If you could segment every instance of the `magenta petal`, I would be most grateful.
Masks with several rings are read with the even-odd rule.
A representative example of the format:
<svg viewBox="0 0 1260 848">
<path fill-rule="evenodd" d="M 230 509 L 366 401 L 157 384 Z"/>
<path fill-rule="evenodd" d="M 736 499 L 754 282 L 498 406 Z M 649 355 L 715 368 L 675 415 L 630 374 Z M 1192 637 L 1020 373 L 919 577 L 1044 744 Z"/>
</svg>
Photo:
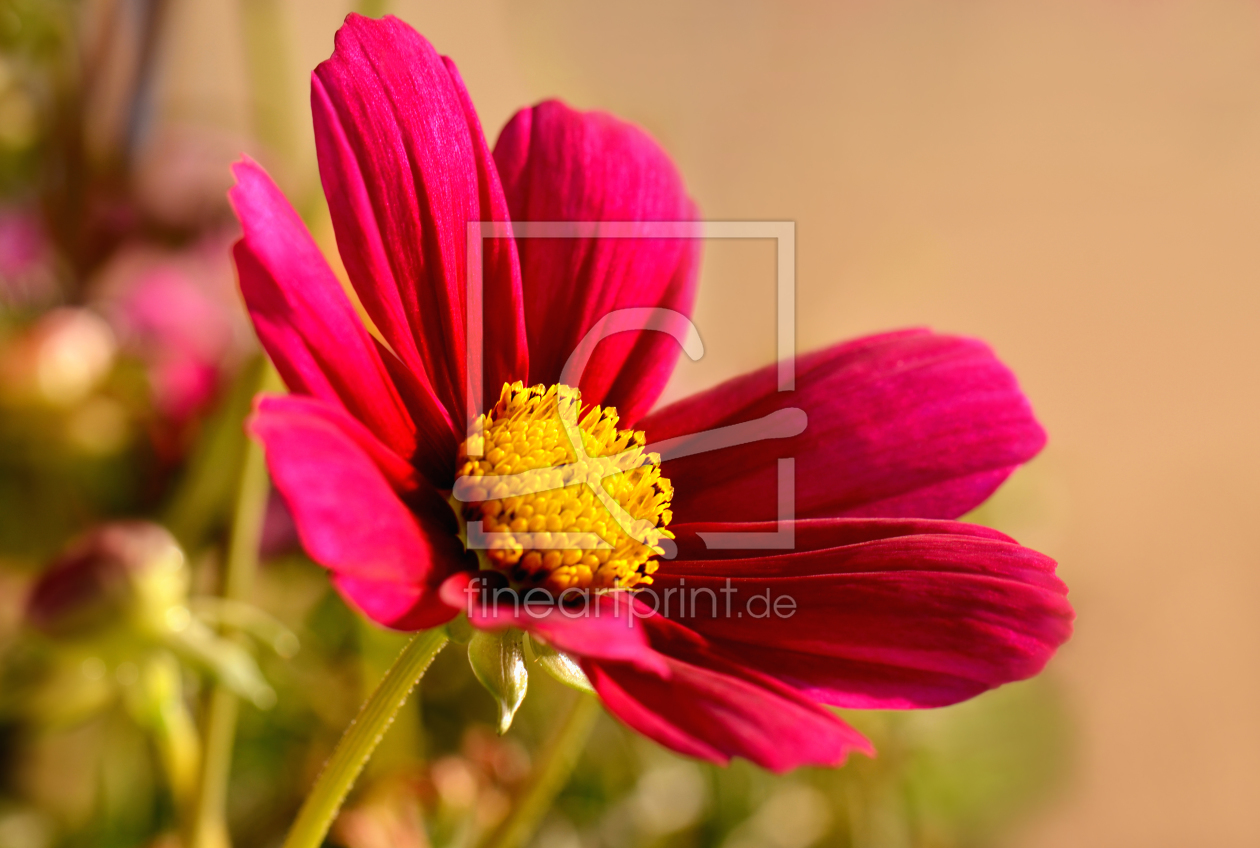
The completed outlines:
<svg viewBox="0 0 1260 848">
<path fill-rule="evenodd" d="M 442 595 L 447 604 L 466 613 L 471 624 L 479 629 L 492 630 L 515 627 L 538 637 L 559 650 L 589 657 L 626 662 L 638 668 L 666 675 L 667 669 L 661 657 L 650 649 L 643 621 L 629 613 L 630 596 L 585 595 L 587 603 L 572 607 L 560 607 L 546 600 L 554 597 L 540 589 L 516 591 L 501 584 L 480 583 L 474 573 L 454 575 L 442 585 Z"/>
<path fill-rule="evenodd" d="M 558 650 L 585 657 L 621 661 L 639 669 L 664 675 L 669 673 L 662 658 L 650 649 L 641 621 L 636 621 L 627 615 L 627 605 L 618 603 L 608 598 L 596 598 L 591 606 L 600 610 L 599 616 L 588 613 L 571 618 L 565 610 L 557 609 L 552 615 L 539 617 L 523 616 L 518 625 L 532 634 L 539 636 Z M 620 607 L 620 616 L 614 613 Z"/>
<path fill-rule="evenodd" d="M 362 435 L 343 430 L 332 417 L 291 401 L 265 398 L 249 425 L 251 432 L 263 442 L 271 478 L 288 505 L 305 551 L 316 561 L 334 573 L 334 582 L 350 602 L 384 625 L 405 629 L 418 628 L 455 615 L 440 602 L 436 586 L 463 563 L 452 515 L 436 491 L 419 478 L 404 502 L 372 456 L 377 452 L 363 446 Z"/>
<path fill-rule="evenodd" d="M 871 541 L 747 559 L 695 559 L 670 562 L 657 573 L 652 589 L 660 598 L 672 591 L 672 615 L 710 641 L 714 649 L 775 677 L 824 702 L 850 708 L 903 708 L 939 706 L 966 699 L 995 686 L 1036 675 L 1071 632 L 1073 613 L 1051 559 L 978 528 L 970 534 L 966 525 L 954 525 L 948 534 L 887 536 L 887 523 L 872 528 Z M 861 536 L 852 526 L 838 534 L 837 541 Z M 676 589 L 686 593 L 692 603 L 680 606 Z M 823 532 L 813 542 L 826 544 Z"/>
<path fill-rule="evenodd" d="M 776 517 L 778 457 L 795 457 L 795 516 L 912 516 L 953 519 L 980 504 L 1018 466 L 1033 457 L 1045 443 L 1045 435 L 1011 372 L 978 340 L 911 330 L 864 338 L 817 351 L 796 360 L 796 391 L 777 392 L 777 369 L 773 366 L 732 380 L 651 414 L 642 424 L 653 442 L 761 418 L 781 408 L 798 407 L 809 417 L 805 431 L 791 438 L 763 441 L 667 461 L 666 472 L 675 484 L 674 513 L 677 521 L 753 521 Z"/>
<path fill-rule="evenodd" d="M 668 676 L 645 673 L 623 663 L 584 659 L 581 664 L 607 708 L 628 726 L 676 752 L 724 764 L 737 755 L 779 773 L 804 765 L 840 765 L 854 749 L 873 755 L 871 744 L 850 726 L 790 688 L 716 654 L 686 637 L 665 638 Z"/>
<path fill-rule="evenodd" d="M 502 131 L 494 152 L 514 224 L 563 221 L 692 221 L 699 216 L 676 169 L 666 153 L 644 131 L 602 112 L 579 112 L 558 101 L 548 101 L 518 112 Z M 614 310 L 632 307 L 665 307 L 689 316 L 694 302 L 700 242 L 694 239 L 600 238 L 524 238 L 518 237 L 530 350 L 530 382 L 551 384 L 558 381 L 566 362 L 595 322 Z M 584 402 L 614 405 L 627 425 L 645 414 L 665 386 L 681 349 L 677 341 L 660 332 L 621 332 L 599 344 L 580 382 Z"/>
<path fill-rule="evenodd" d="M 260 339 L 290 389 L 341 406 L 371 429 L 392 451 L 409 458 L 416 450 L 416 426 L 395 389 L 369 335 L 300 218 L 263 170 L 247 158 L 233 167 L 238 182 L 228 194 L 245 232 L 234 248 L 241 289 Z"/>
<path fill-rule="evenodd" d="M 351 14 L 336 35 L 334 55 L 316 69 L 312 82 L 312 103 L 320 170 L 343 260 L 362 302 L 388 342 L 406 365 L 424 377 L 457 423 L 465 420 L 468 235 L 470 222 L 507 220 L 506 202 L 477 118 L 454 66 L 408 25 L 389 15 L 377 21 Z M 484 246 L 484 370 L 486 398 L 496 398 L 503 382 L 522 378 L 529 371 L 516 252 L 511 238 L 487 239 Z"/>
<path fill-rule="evenodd" d="M 344 434 L 368 457 L 385 478 L 395 492 L 403 496 L 417 489 L 416 468 L 382 443 L 361 423 L 347 414 L 343 409 L 320 399 L 299 395 L 264 395 L 258 396 L 256 403 L 257 411 L 273 418 L 298 420 L 306 423 L 307 419 L 322 421 Z"/>
<path fill-rule="evenodd" d="M 946 520 L 910 518 L 835 518 L 798 519 L 791 523 L 794 551 L 814 551 L 902 536 L 921 535 L 958 535 L 1014 542 L 1009 536 L 985 526 Z M 684 567 L 679 564 L 692 560 L 744 559 L 750 562 L 759 562 L 787 553 L 753 548 L 710 548 L 704 539 L 708 534 L 719 533 L 729 534 L 736 533 L 752 534 L 775 533 L 779 528 L 777 522 L 726 522 L 674 523 L 669 527 L 675 538 L 677 553 L 674 562 L 662 561 L 661 566 L 666 573 Z"/>
<path fill-rule="evenodd" d="M 334 573 L 331 578 L 334 586 L 345 599 L 370 619 L 393 629 L 405 631 L 425 630 L 449 622 L 455 615 L 451 609 L 441 602 L 431 586 L 423 584 L 389 583 Z"/>
</svg>

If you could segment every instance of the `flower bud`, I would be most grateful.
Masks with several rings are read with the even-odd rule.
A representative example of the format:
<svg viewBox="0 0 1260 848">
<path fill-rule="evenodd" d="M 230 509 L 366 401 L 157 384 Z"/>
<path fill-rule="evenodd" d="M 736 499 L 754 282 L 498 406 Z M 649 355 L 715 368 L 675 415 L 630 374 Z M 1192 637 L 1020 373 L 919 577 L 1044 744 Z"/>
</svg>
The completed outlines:
<svg viewBox="0 0 1260 848">
<path fill-rule="evenodd" d="M 150 629 L 165 627 L 169 611 L 185 605 L 190 580 L 183 553 L 172 536 L 158 525 L 133 521 L 105 524 L 87 533 L 60 555 L 37 581 L 27 601 L 26 618 L 33 627 L 56 637 L 79 634 L 124 622 Z"/>
<path fill-rule="evenodd" d="M 475 676 L 495 699 L 499 706 L 498 732 L 501 736 L 509 729 L 515 714 L 526 695 L 528 678 L 522 642 L 523 633 L 513 628 L 498 632 L 478 631 L 474 633 L 468 645 L 468 656 Z"/>
</svg>

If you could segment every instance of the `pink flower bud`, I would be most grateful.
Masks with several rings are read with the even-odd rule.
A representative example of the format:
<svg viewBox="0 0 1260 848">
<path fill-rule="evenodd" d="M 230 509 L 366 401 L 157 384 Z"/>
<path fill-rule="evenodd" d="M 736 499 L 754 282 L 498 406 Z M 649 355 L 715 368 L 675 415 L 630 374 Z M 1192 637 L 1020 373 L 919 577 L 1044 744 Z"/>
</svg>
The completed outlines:
<svg viewBox="0 0 1260 848">
<path fill-rule="evenodd" d="M 188 577 L 183 553 L 171 535 L 158 525 L 139 521 L 107 523 L 93 529 L 73 543 L 56 559 L 36 582 L 28 598 L 26 612 L 27 622 L 39 630 L 56 635 L 71 635 L 123 622 L 159 622 L 171 607 L 185 602 Z"/>
</svg>

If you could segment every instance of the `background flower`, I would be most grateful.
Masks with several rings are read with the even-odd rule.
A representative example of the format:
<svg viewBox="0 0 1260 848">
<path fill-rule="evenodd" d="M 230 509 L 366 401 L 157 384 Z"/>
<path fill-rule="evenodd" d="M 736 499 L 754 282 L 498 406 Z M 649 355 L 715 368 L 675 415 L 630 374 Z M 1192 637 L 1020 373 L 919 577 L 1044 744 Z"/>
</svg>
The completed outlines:
<svg viewBox="0 0 1260 848">
<path fill-rule="evenodd" d="M 121 247 L 98 273 L 93 296 L 99 310 L 108 317 L 120 342 L 121 350 L 144 363 L 155 408 L 160 415 L 181 423 L 210 405 L 235 374 L 255 345 L 241 306 L 227 252 L 234 235 L 227 233 L 211 233 L 181 251 L 164 250 L 153 245 L 133 244 Z"/>
</svg>

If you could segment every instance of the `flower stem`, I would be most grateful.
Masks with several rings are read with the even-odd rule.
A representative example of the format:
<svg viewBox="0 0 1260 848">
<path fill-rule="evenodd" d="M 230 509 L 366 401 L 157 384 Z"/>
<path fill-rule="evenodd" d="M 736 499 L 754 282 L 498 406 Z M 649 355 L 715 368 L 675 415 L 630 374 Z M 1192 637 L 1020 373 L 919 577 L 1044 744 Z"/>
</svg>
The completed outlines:
<svg viewBox="0 0 1260 848">
<path fill-rule="evenodd" d="M 237 696 L 222 686 L 215 685 L 210 695 L 205 722 L 205 740 L 200 779 L 192 813 L 188 843 L 191 848 L 230 848 L 231 844 L 226 822 L 226 795 L 231 762 L 231 744 L 234 739 L 238 705 Z"/>
<path fill-rule="evenodd" d="M 579 693 L 564 721 L 552 737 L 544 754 L 523 794 L 517 798 L 508 817 L 490 837 L 482 844 L 481 848 L 517 848 L 527 842 L 533 835 L 556 796 L 567 782 L 599 714 L 600 702 L 593 696 Z"/>
<path fill-rule="evenodd" d="M 306 799 L 282 848 L 319 848 L 344 800 L 367 761 L 412 690 L 448 639 L 445 628 L 435 628 L 418 634 L 409 642 L 343 736 Z"/>
<path fill-rule="evenodd" d="M 221 683 L 216 683 L 211 690 L 206 714 L 203 751 L 199 779 L 188 820 L 186 842 L 190 848 L 231 848 L 226 823 L 226 797 L 238 707 L 236 695 Z M 233 509 L 227 557 L 220 596 L 230 601 L 244 601 L 250 596 L 257 567 L 259 546 L 263 530 L 269 486 L 262 446 L 250 438 L 245 446 Z M 263 362 L 258 384 L 259 392 L 279 387 L 279 379 L 269 362 Z M 233 636 L 228 627 L 224 635 Z"/>
</svg>

